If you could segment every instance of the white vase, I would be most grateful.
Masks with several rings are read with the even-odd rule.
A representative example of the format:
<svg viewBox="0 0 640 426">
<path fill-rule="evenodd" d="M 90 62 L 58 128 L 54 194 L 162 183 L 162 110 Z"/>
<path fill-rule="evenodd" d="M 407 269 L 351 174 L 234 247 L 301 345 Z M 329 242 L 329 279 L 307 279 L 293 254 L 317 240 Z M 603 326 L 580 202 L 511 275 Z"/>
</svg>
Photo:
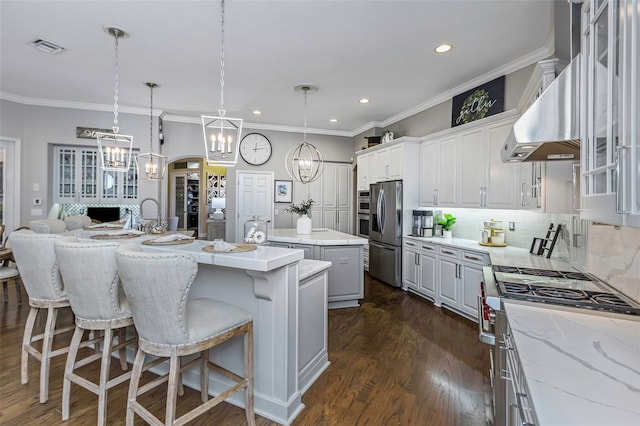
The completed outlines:
<svg viewBox="0 0 640 426">
<path fill-rule="evenodd" d="M 446 239 L 452 239 L 452 231 L 450 230 L 443 230 L 443 238 Z"/>
<path fill-rule="evenodd" d="M 313 233 L 312 232 L 312 221 L 310 217 L 306 215 L 301 215 L 297 220 L 297 234 L 304 234 L 304 235 Z"/>
</svg>

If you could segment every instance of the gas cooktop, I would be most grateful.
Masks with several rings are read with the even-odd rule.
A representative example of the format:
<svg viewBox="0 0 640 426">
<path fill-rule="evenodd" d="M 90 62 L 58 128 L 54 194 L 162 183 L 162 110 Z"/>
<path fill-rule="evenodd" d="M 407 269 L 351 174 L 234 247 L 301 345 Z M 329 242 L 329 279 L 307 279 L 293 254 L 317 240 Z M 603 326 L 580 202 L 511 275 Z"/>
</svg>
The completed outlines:
<svg viewBox="0 0 640 426">
<path fill-rule="evenodd" d="M 611 288 L 605 283 L 593 276 L 579 272 L 551 270 L 494 265 L 493 269 L 499 292 L 501 297 L 567 306 L 635 315 L 640 315 L 640 305 L 627 297 Z"/>
</svg>

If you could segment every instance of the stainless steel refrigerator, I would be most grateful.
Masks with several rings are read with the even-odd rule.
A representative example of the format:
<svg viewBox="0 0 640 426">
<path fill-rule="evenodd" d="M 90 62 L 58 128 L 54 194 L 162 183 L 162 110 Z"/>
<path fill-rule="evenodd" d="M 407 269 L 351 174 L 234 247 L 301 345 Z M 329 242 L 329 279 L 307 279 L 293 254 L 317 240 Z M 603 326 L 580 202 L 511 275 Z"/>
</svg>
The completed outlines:
<svg viewBox="0 0 640 426">
<path fill-rule="evenodd" d="M 402 269 L 401 265 L 402 259 L 401 251 L 402 239 L 402 181 L 388 181 L 370 185 L 370 195 L 371 199 L 370 208 L 369 255 L 369 274 L 373 277 L 395 287 L 402 287 L 401 273 Z"/>
</svg>

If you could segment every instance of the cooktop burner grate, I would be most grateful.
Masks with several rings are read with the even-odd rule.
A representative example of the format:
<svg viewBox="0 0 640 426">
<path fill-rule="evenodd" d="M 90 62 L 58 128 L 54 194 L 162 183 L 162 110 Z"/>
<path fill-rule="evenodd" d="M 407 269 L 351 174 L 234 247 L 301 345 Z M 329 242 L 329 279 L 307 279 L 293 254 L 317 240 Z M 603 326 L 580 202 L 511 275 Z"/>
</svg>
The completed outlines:
<svg viewBox="0 0 640 426">
<path fill-rule="evenodd" d="M 594 278 L 580 272 L 551 270 L 532 268 L 508 266 L 494 265 L 493 268 L 494 272 L 507 273 L 535 276 L 539 277 L 562 278 L 587 281 L 593 281 Z"/>
<path fill-rule="evenodd" d="M 572 289 L 558 288 L 551 288 L 544 287 L 540 288 L 535 288 L 532 293 L 537 296 L 557 299 L 572 300 L 584 300 L 588 299 L 587 295 L 583 291 L 579 290 Z"/>
</svg>

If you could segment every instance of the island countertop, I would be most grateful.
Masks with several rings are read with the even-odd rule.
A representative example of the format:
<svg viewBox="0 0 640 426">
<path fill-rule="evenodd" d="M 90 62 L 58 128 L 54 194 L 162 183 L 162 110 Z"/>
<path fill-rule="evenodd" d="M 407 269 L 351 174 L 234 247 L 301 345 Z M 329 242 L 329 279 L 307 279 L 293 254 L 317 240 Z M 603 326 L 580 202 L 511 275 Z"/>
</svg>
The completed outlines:
<svg viewBox="0 0 640 426">
<path fill-rule="evenodd" d="M 538 305 L 527 305 L 508 300 L 505 306 L 515 345 L 523 369 L 533 406 L 541 425 L 640 425 L 640 323 L 637 317 L 626 315 L 608 316 L 557 309 Z"/>
<path fill-rule="evenodd" d="M 144 251 L 161 251 L 182 252 L 192 254 L 198 262 L 217 266 L 221 266 L 253 271 L 267 272 L 301 260 L 304 256 L 302 250 L 298 250 L 257 245 L 256 250 L 237 253 L 212 253 L 203 251 L 203 247 L 212 245 L 210 241 L 196 240 L 189 244 L 158 246 L 146 245 L 142 245 Z"/>
<path fill-rule="evenodd" d="M 276 242 L 317 245 L 364 245 L 368 244 L 368 239 L 363 238 L 353 235 L 325 228 L 313 229 L 311 234 L 297 234 L 296 229 L 273 229 L 268 236 L 268 240 Z"/>
</svg>

